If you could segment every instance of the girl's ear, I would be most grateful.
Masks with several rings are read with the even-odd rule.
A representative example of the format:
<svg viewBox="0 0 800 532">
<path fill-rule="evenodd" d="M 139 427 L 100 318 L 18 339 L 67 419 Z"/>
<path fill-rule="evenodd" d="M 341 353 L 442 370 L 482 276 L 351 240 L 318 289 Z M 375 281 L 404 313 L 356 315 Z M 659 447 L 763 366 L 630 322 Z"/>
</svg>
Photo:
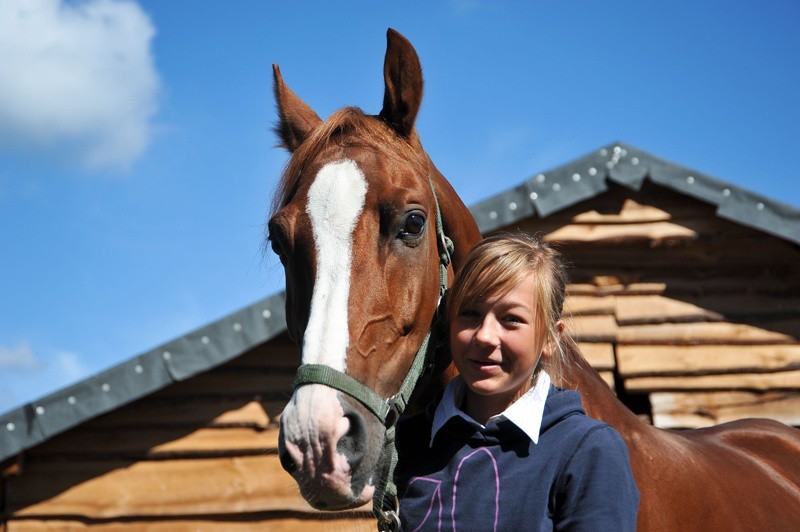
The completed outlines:
<svg viewBox="0 0 800 532">
<path fill-rule="evenodd" d="M 562 340 L 565 324 L 563 320 L 559 319 L 553 326 L 553 334 L 548 336 L 544 347 L 542 353 L 543 356 L 549 357 L 553 356 L 558 348 L 557 347 L 556 343 Z"/>
<path fill-rule="evenodd" d="M 558 340 L 560 341 L 563 335 L 564 327 L 565 329 L 565 325 L 564 320 L 560 319 L 554 324 L 555 331 L 557 335 Z"/>
</svg>

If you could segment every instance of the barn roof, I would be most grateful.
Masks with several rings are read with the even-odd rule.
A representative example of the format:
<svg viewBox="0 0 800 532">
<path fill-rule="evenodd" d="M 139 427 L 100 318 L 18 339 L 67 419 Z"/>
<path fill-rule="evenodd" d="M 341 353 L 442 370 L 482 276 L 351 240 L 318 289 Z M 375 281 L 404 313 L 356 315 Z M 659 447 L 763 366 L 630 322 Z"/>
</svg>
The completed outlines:
<svg viewBox="0 0 800 532">
<path fill-rule="evenodd" d="M 0 462 L 83 422 L 155 392 L 174 382 L 181 381 L 218 366 L 273 338 L 285 330 L 284 295 L 282 291 L 106 370 L 30 403 L 0 415 Z M 661 159 L 623 143 L 614 143 L 567 164 L 536 175 L 517 186 L 497 194 L 472 206 L 472 213 L 483 233 L 513 224 L 536 215 L 543 217 L 603 193 L 611 182 L 638 190 L 646 180 L 716 206 L 718 216 L 800 245 L 800 210 L 704 174 Z"/>
</svg>

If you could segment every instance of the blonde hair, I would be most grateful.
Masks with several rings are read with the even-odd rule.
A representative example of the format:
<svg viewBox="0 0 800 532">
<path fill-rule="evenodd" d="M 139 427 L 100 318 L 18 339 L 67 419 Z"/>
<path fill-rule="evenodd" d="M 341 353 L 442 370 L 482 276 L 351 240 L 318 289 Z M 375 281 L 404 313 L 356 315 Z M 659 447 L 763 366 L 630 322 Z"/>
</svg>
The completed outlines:
<svg viewBox="0 0 800 532">
<path fill-rule="evenodd" d="M 449 324 L 464 309 L 491 296 L 504 293 L 511 290 L 528 275 L 532 273 L 536 276 L 536 292 L 533 296 L 539 330 L 545 331 L 548 337 L 545 344 L 553 347 L 551 356 L 541 358 L 539 365 L 544 367 L 555 382 L 561 382 L 567 362 L 566 351 L 574 344 L 564 333 L 560 334 L 556 325 L 562 316 L 567 280 L 565 264 L 559 252 L 536 236 L 520 233 L 498 233 L 479 242 L 469 253 L 451 288 L 447 298 L 446 319 Z"/>
</svg>

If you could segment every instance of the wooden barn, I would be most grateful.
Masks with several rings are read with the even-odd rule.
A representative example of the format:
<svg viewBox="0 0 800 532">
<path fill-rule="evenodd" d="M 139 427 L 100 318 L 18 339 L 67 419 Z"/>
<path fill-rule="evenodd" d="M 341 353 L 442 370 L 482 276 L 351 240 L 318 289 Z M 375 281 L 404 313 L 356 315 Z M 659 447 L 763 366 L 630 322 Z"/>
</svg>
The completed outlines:
<svg viewBox="0 0 800 532">
<path fill-rule="evenodd" d="M 541 174 L 472 207 L 483 232 L 517 228 L 542 233 L 547 240 L 557 241 L 573 267 L 568 303 L 570 326 L 590 361 L 634 411 L 664 428 L 700 427 L 743 417 L 770 417 L 800 427 L 800 214 L 798 210 L 622 144 L 612 144 L 564 166 Z M 289 395 L 300 356 L 285 334 L 283 293 L 263 300 L 88 379 L 0 416 L 0 531 L 57 530 L 226 530 L 375 529 L 369 508 L 342 514 L 315 512 L 300 497 L 292 479 L 279 467 L 276 419 Z"/>
</svg>

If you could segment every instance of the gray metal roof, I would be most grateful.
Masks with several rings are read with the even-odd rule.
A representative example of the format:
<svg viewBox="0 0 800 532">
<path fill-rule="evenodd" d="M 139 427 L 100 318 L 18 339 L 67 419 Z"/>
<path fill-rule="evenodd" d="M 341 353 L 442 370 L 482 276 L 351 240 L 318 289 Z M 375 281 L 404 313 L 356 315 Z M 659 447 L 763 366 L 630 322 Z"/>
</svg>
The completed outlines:
<svg viewBox="0 0 800 532">
<path fill-rule="evenodd" d="M 181 381 L 222 364 L 273 338 L 285 330 L 285 294 L 281 292 L 79 382 L 23 406 L 0 415 L 0 462 L 83 422 L 159 390 L 174 382 Z M 472 213 L 484 233 L 515 223 L 536 214 L 543 217 L 604 192 L 609 181 L 638 190 L 645 179 L 684 194 L 715 205 L 719 216 L 785 239 L 800 245 L 800 210 L 698 172 L 666 161 L 622 143 L 614 143 L 566 165 L 538 174 L 519 185 L 473 205 Z"/>
<path fill-rule="evenodd" d="M 226 362 L 273 338 L 285 330 L 284 292 L 281 292 L 226 316 L 221 319 L 134 357 L 120 364 L 23 406 L 0 415 L 0 461 L 10 457 L 96 416 L 115 409 L 161 389 L 174 382 L 182 381 Z"/>
<path fill-rule="evenodd" d="M 602 148 L 575 161 L 546 172 L 540 173 L 517 186 L 473 205 L 471 210 L 482 231 L 488 232 L 524 219 L 536 213 L 543 217 L 595 196 L 607 190 L 607 183 L 612 182 L 638 190 L 646 179 L 657 184 L 716 206 L 718 216 L 779 237 L 800 245 L 800 210 L 694 170 L 666 161 L 631 146 L 618 142 Z"/>
</svg>

